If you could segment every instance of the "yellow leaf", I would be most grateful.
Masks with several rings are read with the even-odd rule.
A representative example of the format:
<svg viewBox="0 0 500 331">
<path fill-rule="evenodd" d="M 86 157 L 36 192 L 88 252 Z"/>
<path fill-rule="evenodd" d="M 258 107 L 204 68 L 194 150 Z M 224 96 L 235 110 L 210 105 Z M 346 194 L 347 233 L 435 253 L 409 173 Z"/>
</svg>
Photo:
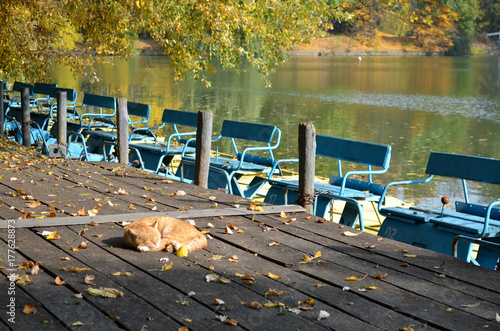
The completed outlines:
<svg viewBox="0 0 500 331">
<path fill-rule="evenodd" d="M 46 236 L 46 239 L 49 240 L 55 240 L 60 239 L 60 236 L 59 236 L 57 231 L 55 231 Z"/>
<path fill-rule="evenodd" d="M 33 305 L 29 303 L 25 304 L 25 305 L 23 309 L 23 313 L 26 314 L 35 314 L 37 311 L 34 305 Z"/>
<path fill-rule="evenodd" d="M 95 296 L 99 296 L 109 298 L 114 298 L 121 297 L 123 296 L 123 292 L 113 288 L 100 287 L 99 289 L 92 288 L 88 287 L 86 291 L 91 295 Z"/>
<path fill-rule="evenodd" d="M 268 275 L 271 279 L 276 279 L 274 280 L 278 279 L 280 279 L 283 277 L 275 275 L 269 272 Z"/>
<path fill-rule="evenodd" d="M 417 255 L 409 254 L 404 254 L 404 256 L 409 258 L 413 258 L 417 257 Z"/>
<path fill-rule="evenodd" d="M 357 278 L 358 277 L 352 276 L 345 279 L 347 281 L 356 281 L 359 279 Z"/>
<path fill-rule="evenodd" d="M 66 283 L 66 282 L 60 279 L 59 276 L 56 276 L 55 281 L 56 284 L 59 285 L 65 285 Z"/>
<path fill-rule="evenodd" d="M 305 310 L 312 310 L 314 306 L 315 302 L 315 300 L 313 299 L 308 299 L 310 300 L 303 301 L 299 301 L 298 309 L 299 308 Z"/>
<path fill-rule="evenodd" d="M 180 257 L 184 257 L 188 256 L 189 250 L 187 246 L 184 245 L 180 247 L 177 251 L 176 255 Z"/>
<path fill-rule="evenodd" d="M 173 264 L 173 262 L 172 262 L 167 265 L 162 266 L 161 270 L 164 271 L 170 270 L 172 268 Z"/>
<path fill-rule="evenodd" d="M 374 290 L 378 288 L 374 286 L 373 286 L 367 286 L 366 289 L 369 290 Z"/>
<path fill-rule="evenodd" d="M 118 276 L 122 274 L 120 273 L 122 272 L 118 271 L 112 274 L 114 276 Z"/>
<path fill-rule="evenodd" d="M 305 257 L 304 255 L 303 261 L 298 262 L 301 264 L 306 264 L 311 262 L 312 260 L 312 258 L 306 255 Z"/>
<path fill-rule="evenodd" d="M 262 207 L 260 206 L 254 205 L 256 204 L 252 204 L 247 208 L 250 210 L 262 212 L 264 211 Z"/>
<path fill-rule="evenodd" d="M 262 305 L 257 302 L 251 302 L 251 307 L 255 309 L 261 309 L 262 307 Z"/>
<path fill-rule="evenodd" d="M 280 216 L 282 218 L 287 218 L 290 216 L 286 215 L 287 214 L 283 211 L 281 211 Z"/>
<path fill-rule="evenodd" d="M 314 257 L 314 259 L 321 257 L 321 251 L 320 251 L 316 252 L 316 253 Z"/>
</svg>

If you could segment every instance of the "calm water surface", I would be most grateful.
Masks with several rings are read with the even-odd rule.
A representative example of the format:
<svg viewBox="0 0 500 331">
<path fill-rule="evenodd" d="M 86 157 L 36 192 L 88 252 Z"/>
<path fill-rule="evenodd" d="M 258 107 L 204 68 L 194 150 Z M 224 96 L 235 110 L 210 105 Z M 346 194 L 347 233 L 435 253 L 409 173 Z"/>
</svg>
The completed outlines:
<svg viewBox="0 0 500 331">
<path fill-rule="evenodd" d="M 361 62 L 355 57 L 294 57 L 272 77 L 273 88 L 268 91 L 255 69 L 245 65 L 240 73 L 219 70 L 212 78 L 212 88 L 206 88 L 195 81 L 175 82 L 167 59 L 160 57 L 135 57 L 127 61 L 116 59 L 112 63 L 96 68 L 101 81 L 92 83 L 84 79 L 74 79 L 69 71 L 63 68 L 54 71 L 54 80 L 62 87 L 76 88 L 80 98 L 87 92 L 128 98 L 127 100 L 151 104 L 153 125 L 160 124 L 163 108 L 193 111 L 204 109 L 214 112 L 214 131 L 219 132 L 223 119 L 275 124 L 283 131 L 282 141 L 278 153 L 279 158 L 297 158 L 297 143 L 298 123 L 313 122 L 317 133 L 392 145 L 392 160 L 389 172 L 378 179 L 384 183 L 395 180 L 423 178 L 429 152 L 436 151 L 490 157 L 500 159 L 500 57 L 482 57 L 364 57 Z M 462 198 L 461 185 L 455 181 L 440 179 L 425 185 L 417 185 L 391 190 L 392 195 L 404 200 L 439 205 L 440 196 L 447 195 L 453 200 Z M 470 185 L 471 201 L 486 203 L 500 198 L 500 190 L 484 185 Z M 329 159 L 318 159 L 316 173 L 320 176 L 327 176 L 336 172 L 336 166 Z"/>
</svg>

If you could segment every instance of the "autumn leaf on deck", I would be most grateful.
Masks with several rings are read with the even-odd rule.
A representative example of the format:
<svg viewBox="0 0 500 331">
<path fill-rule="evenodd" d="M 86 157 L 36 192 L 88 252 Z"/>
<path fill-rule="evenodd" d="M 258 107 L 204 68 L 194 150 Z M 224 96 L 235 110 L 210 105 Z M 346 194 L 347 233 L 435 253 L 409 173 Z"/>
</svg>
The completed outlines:
<svg viewBox="0 0 500 331">
<path fill-rule="evenodd" d="M 283 218 L 287 218 L 290 216 L 288 215 L 283 211 L 280 212 L 280 217 Z"/>
<path fill-rule="evenodd" d="M 238 261 L 238 257 L 236 255 L 232 255 L 232 256 L 228 258 L 228 261 L 236 263 L 240 262 Z"/>
<path fill-rule="evenodd" d="M 402 267 L 409 267 L 409 264 L 405 262 L 406 263 L 401 264 Z"/>
<path fill-rule="evenodd" d="M 276 246 L 280 245 L 279 244 L 275 242 L 272 242 L 268 244 L 269 247 Z"/>
<path fill-rule="evenodd" d="M 91 275 L 87 274 L 84 279 L 84 282 L 89 285 L 97 285 L 97 282 L 94 281 L 95 277 L 95 275 Z"/>
<path fill-rule="evenodd" d="M 222 300 L 217 298 L 214 299 L 215 304 L 219 305 L 223 305 L 226 303 Z"/>
<path fill-rule="evenodd" d="M 365 279 L 367 277 L 367 273 L 365 276 L 359 279 L 355 276 L 351 276 L 345 279 L 347 281 L 356 281 Z"/>
<path fill-rule="evenodd" d="M 269 272 L 268 275 L 269 278 L 277 280 L 275 279 L 280 279 L 283 277 L 279 276 L 278 276 Z"/>
<path fill-rule="evenodd" d="M 356 236 L 362 233 L 362 232 L 355 233 L 348 231 L 346 231 L 342 234 L 345 236 Z"/>
<path fill-rule="evenodd" d="M 31 208 L 35 208 L 41 205 L 42 204 L 38 201 L 33 201 L 29 202 L 26 202 L 26 207 Z"/>
<path fill-rule="evenodd" d="M 317 251 L 314 257 L 311 258 L 310 256 L 306 255 L 304 256 L 303 261 L 298 262 L 301 264 L 305 264 L 310 263 L 315 259 L 319 257 L 321 257 L 321 251 Z"/>
<path fill-rule="evenodd" d="M 27 303 L 23 308 L 23 313 L 26 314 L 33 314 L 37 313 L 37 311 L 34 305 L 29 303 Z"/>
<path fill-rule="evenodd" d="M 315 300 L 313 299 L 308 299 L 310 300 L 303 301 L 299 301 L 298 304 L 298 308 L 302 309 L 303 310 L 312 310 L 314 306 L 315 302 Z"/>
<path fill-rule="evenodd" d="M 91 295 L 95 296 L 99 296 L 107 298 L 112 298 L 123 297 L 123 292 L 113 288 L 100 287 L 99 289 L 89 287 L 86 291 Z"/>
<path fill-rule="evenodd" d="M 227 227 L 232 230 L 237 230 L 238 228 L 239 227 L 235 227 L 230 220 L 229 222 L 228 220 L 228 224 Z"/>
<path fill-rule="evenodd" d="M 323 310 L 320 310 L 320 311 L 317 318 L 318 321 L 322 319 L 324 319 L 330 317 L 330 314 L 327 312 Z"/>
<path fill-rule="evenodd" d="M 229 227 L 230 226 L 226 226 L 225 229 L 225 233 L 230 235 L 234 233 L 233 232 Z"/>
<path fill-rule="evenodd" d="M 267 295 L 279 296 L 285 292 L 283 291 L 278 291 L 273 289 L 269 289 L 265 294 L 265 297 L 269 296 Z"/>
<path fill-rule="evenodd" d="M 247 274 L 242 277 L 242 278 L 245 284 L 247 285 L 251 285 L 255 284 L 255 279 L 249 274 Z"/>
<path fill-rule="evenodd" d="M 417 255 L 411 254 L 404 254 L 404 256 L 409 258 L 413 258 L 417 257 Z"/>
<path fill-rule="evenodd" d="M 86 208 L 81 208 L 83 209 L 79 209 L 77 215 L 80 216 L 86 216 L 85 209 Z"/>
<path fill-rule="evenodd" d="M 39 265 L 38 263 L 32 267 L 31 270 L 31 274 L 34 275 L 38 274 L 39 270 Z"/>
<path fill-rule="evenodd" d="M 264 212 L 263 211 L 265 210 L 260 206 L 258 206 L 254 204 L 251 204 L 247 209 L 254 211 Z"/>
<path fill-rule="evenodd" d="M 171 194 L 171 196 L 181 196 L 186 195 L 186 192 L 182 190 L 178 190 L 180 191 L 177 191 Z"/>
<path fill-rule="evenodd" d="M 206 280 L 206 282 L 217 281 L 219 277 L 217 274 L 210 274 L 205 276 Z"/>
<path fill-rule="evenodd" d="M 55 281 L 56 284 L 59 285 L 65 285 L 66 283 L 65 281 L 61 280 L 59 276 L 56 276 Z"/>
<path fill-rule="evenodd" d="M 50 240 L 56 240 L 61 238 L 58 233 L 59 232 L 55 231 L 53 232 L 52 232 L 46 235 L 45 239 Z"/>
<path fill-rule="evenodd" d="M 250 304 L 253 309 L 260 309 L 264 307 L 260 304 L 261 303 L 256 302 L 251 302 L 251 304 Z"/>
<path fill-rule="evenodd" d="M 173 265 L 173 262 L 171 262 L 171 263 L 163 265 L 161 269 L 163 271 L 167 271 L 171 269 Z"/>
<path fill-rule="evenodd" d="M 97 206 L 96 208 L 89 210 L 87 213 L 88 216 L 96 216 L 98 214 L 98 210 L 99 210 Z"/>
<path fill-rule="evenodd" d="M 379 274 L 381 273 L 376 273 L 375 277 L 378 279 L 382 279 L 388 276 L 388 274 L 386 273 L 383 275 Z"/>
</svg>

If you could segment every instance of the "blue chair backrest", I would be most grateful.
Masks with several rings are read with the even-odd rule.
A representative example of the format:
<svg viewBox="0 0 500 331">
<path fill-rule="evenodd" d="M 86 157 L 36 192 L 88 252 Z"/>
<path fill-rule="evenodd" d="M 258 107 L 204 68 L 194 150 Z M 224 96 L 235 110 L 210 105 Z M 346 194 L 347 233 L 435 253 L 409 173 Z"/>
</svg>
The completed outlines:
<svg viewBox="0 0 500 331">
<path fill-rule="evenodd" d="M 50 91 L 49 96 L 52 98 L 57 98 L 58 91 L 59 92 L 66 92 L 67 96 L 67 100 L 68 102 L 72 102 L 76 101 L 77 97 L 77 93 L 75 89 L 63 88 L 58 87 L 54 87 L 50 89 Z"/>
<path fill-rule="evenodd" d="M 22 82 L 15 81 L 13 85 L 13 91 L 18 92 L 20 93 L 22 88 L 29 88 L 29 94 L 30 96 L 34 94 L 33 93 L 34 85 L 26 83 L 22 83 Z"/>
<path fill-rule="evenodd" d="M 165 109 L 162 116 L 162 122 L 168 124 L 179 125 L 191 127 L 196 128 L 197 126 L 197 120 L 198 116 L 197 112 L 192 112 L 175 110 L 171 109 Z"/>
<path fill-rule="evenodd" d="M 141 117 L 145 119 L 149 119 L 151 111 L 150 105 L 134 102 L 129 102 L 128 100 L 127 105 L 127 112 L 129 116 L 134 116 Z"/>
<path fill-rule="evenodd" d="M 101 108 L 105 108 L 109 109 L 116 110 L 116 99 L 113 97 L 99 95 L 87 93 L 85 93 L 84 96 L 83 101 L 83 105 L 91 106 Z"/>
<path fill-rule="evenodd" d="M 316 137 L 316 155 L 332 158 L 339 160 L 357 163 L 372 166 L 376 166 L 382 168 L 389 168 L 390 160 L 391 147 L 387 145 L 383 145 L 374 143 L 358 141 L 318 134 Z"/>
<path fill-rule="evenodd" d="M 220 135 L 222 137 L 226 137 L 230 138 L 247 140 L 252 141 L 262 142 L 270 144 L 274 138 L 277 132 L 277 127 L 273 125 L 253 123 L 235 121 L 231 120 L 224 120 L 222 125 L 222 129 Z"/>
<path fill-rule="evenodd" d="M 43 95 L 50 96 L 51 92 L 51 89 L 57 87 L 57 84 L 43 83 L 35 83 L 33 89 L 34 94 L 38 94 Z"/>
<path fill-rule="evenodd" d="M 427 166 L 426 173 L 430 175 L 444 176 L 453 178 L 464 179 L 481 182 L 495 184 L 500 184 L 500 160 L 481 157 L 446 153 L 436 152 L 431 152 Z"/>
</svg>

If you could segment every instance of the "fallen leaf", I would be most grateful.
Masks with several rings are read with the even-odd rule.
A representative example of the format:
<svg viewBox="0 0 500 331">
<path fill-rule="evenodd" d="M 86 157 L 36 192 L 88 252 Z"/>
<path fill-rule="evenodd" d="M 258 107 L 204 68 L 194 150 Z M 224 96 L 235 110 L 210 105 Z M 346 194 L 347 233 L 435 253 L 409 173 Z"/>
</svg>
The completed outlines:
<svg viewBox="0 0 500 331">
<path fill-rule="evenodd" d="M 184 245 L 182 246 L 177 250 L 176 255 L 180 257 L 184 257 L 188 256 L 189 250 L 187 246 Z"/>
<path fill-rule="evenodd" d="M 404 256 L 409 258 L 413 258 L 417 257 L 417 255 L 411 254 L 404 254 Z"/>
<path fill-rule="evenodd" d="M 41 205 L 42 204 L 38 201 L 34 201 L 30 202 L 26 202 L 26 207 L 31 208 L 35 208 Z"/>
<path fill-rule="evenodd" d="M 251 302 L 251 304 L 250 304 L 252 308 L 256 309 L 260 309 L 264 307 L 259 303 L 257 302 Z"/>
<path fill-rule="evenodd" d="M 77 247 L 80 249 L 86 249 L 88 247 L 87 242 L 83 242 Z"/>
<path fill-rule="evenodd" d="M 355 233 L 348 231 L 346 231 L 342 234 L 345 236 L 356 236 L 362 233 L 362 232 Z"/>
<path fill-rule="evenodd" d="M 116 194 L 121 195 L 128 195 L 128 191 L 127 193 L 124 188 L 119 188 L 117 192 L 115 192 Z"/>
<path fill-rule="evenodd" d="M 327 312 L 323 310 L 320 310 L 319 314 L 317 318 L 318 321 L 322 319 L 326 319 L 326 318 L 330 317 L 330 314 Z"/>
<path fill-rule="evenodd" d="M 442 273 L 440 274 L 436 274 L 436 276 L 441 278 L 445 278 L 446 276 L 446 275 Z"/>
<path fill-rule="evenodd" d="M 238 321 L 234 319 L 228 318 L 226 319 L 226 323 L 230 325 L 235 326 L 238 324 Z"/>
<path fill-rule="evenodd" d="M 388 274 L 386 273 L 383 275 L 379 274 L 381 273 L 376 273 L 375 277 L 378 279 L 382 279 L 388 276 Z"/>
<path fill-rule="evenodd" d="M 161 269 L 163 271 L 167 271 L 171 269 L 173 265 L 173 262 L 171 262 L 171 263 L 163 265 Z"/>
<path fill-rule="evenodd" d="M 87 274 L 84 279 L 85 283 L 89 285 L 95 285 L 98 283 L 94 281 L 95 277 L 95 275 L 91 275 Z"/>
<path fill-rule="evenodd" d="M 81 236 L 85 236 L 87 234 L 88 230 L 88 228 L 85 228 L 83 229 L 79 232 L 80 237 Z"/>
<path fill-rule="evenodd" d="M 249 210 L 262 212 L 264 211 L 262 207 L 260 206 L 254 205 L 256 204 L 251 204 L 248 208 Z"/>
<path fill-rule="evenodd" d="M 500 316 L 497 312 L 496 314 L 496 318 L 495 316 L 497 322 L 500 322 Z"/>
<path fill-rule="evenodd" d="M 89 287 L 86 291 L 91 295 L 95 296 L 99 296 L 109 298 L 115 298 L 124 296 L 123 292 L 113 288 L 100 287 L 99 289 Z"/>
<path fill-rule="evenodd" d="M 58 233 L 59 232 L 56 231 L 52 232 L 45 237 L 48 240 L 56 240 L 61 238 Z"/>
<path fill-rule="evenodd" d="M 209 282 L 213 281 L 217 281 L 219 277 L 217 274 L 211 274 L 204 276 L 206 277 L 206 281 Z"/>
<path fill-rule="evenodd" d="M 122 274 L 120 273 L 122 272 L 118 271 L 112 274 L 114 276 L 118 276 Z"/>
<path fill-rule="evenodd" d="M 313 259 L 315 259 L 321 257 L 321 251 L 317 251 Z"/>
<path fill-rule="evenodd" d="M 217 298 L 214 299 L 215 304 L 219 305 L 223 305 L 226 303 L 222 300 Z"/>
<path fill-rule="evenodd" d="M 268 289 L 270 290 L 265 293 L 265 297 L 269 296 L 267 295 L 279 296 L 285 292 L 283 291 L 279 291 L 272 289 Z"/>
<path fill-rule="evenodd" d="M 479 306 L 480 304 L 480 302 L 478 302 L 471 304 L 461 305 L 462 307 L 471 308 L 475 308 Z"/>
<path fill-rule="evenodd" d="M 347 281 L 356 281 L 359 279 L 357 278 L 358 277 L 352 276 L 345 279 Z"/>
<path fill-rule="evenodd" d="M 275 242 L 272 242 L 268 244 L 269 247 L 276 246 L 280 245 L 279 244 Z"/>
<path fill-rule="evenodd" d="M 275 275 L 269 272 L 268 275 L 271 279 L 276 279 L 274 280 L 278 279 L 280 279 L 283 277 Z"/>
<path fill-rule="evenodd" d="M 39 265 L 38 263 L 32 267 L 31 270 L 31 274 L 34 275 L 38 274 L 39 270 Z"/>
<path fill-rule="evenodd" d="M 303 301 L 299 301 L 298 304 L 298 308 L 302 309 L 303 310 L 312 310 L 314 306 L 315 302 L 315 300 L 313 299 L 308 299 L 310 300 Z"/>
<path fill-rule="evenodd" d="M 325 285 L 321 284 L 316 284 L 316 287 L 321 288 L 321 287 L 325 287 Z"/>
<path fill-rule="evenodd" d="M 56 276 L 55 281 L 56 284 L 59 285 L 66 285 L 66 282 L 62 280 L 61 280 L 59 276 Z"/>
<path fill-rule="evenodd" d="M 409 264 L 405 262 L 406 263 L 404 263 L 400 266 L 405 267 L 409 267 Z"/>
<path fill-rule="evenodd" d="M 287 214 L 283 211 L 281 211 L 280 216 L 282 218 L 288 218 L 289 216 L 290 215 L 285 215 Z"/>
<path fill-rule="evenodd" d="M 231 283 L 231 280 L 227 278 L 221 277 L 220 276 L 219 281 L 224 284 L 228 284 Z"/>
<path fill-rule="evenodd" d="M 23 313 L 26 314 L 33 314 L 37 313 L 37 311 L 34 305 L 29 303 L 27 303 L 23 308 Z"/>
<path fill-rule="evenodd" d="M 229 234 L 229 235 L 233 234 L 233 231 L 228 227 L 230 226 L 226 226 L 225 229 L 225 233 Z"/>
</svg>

